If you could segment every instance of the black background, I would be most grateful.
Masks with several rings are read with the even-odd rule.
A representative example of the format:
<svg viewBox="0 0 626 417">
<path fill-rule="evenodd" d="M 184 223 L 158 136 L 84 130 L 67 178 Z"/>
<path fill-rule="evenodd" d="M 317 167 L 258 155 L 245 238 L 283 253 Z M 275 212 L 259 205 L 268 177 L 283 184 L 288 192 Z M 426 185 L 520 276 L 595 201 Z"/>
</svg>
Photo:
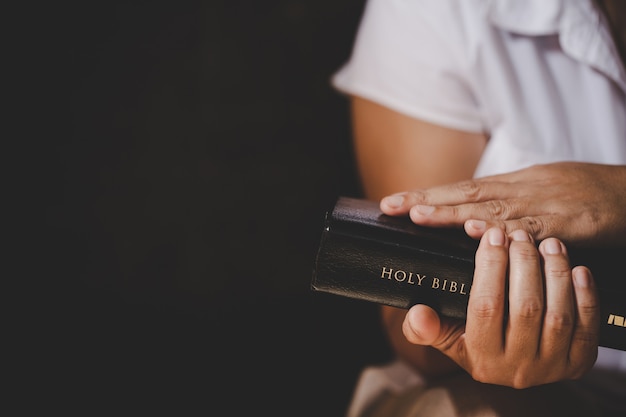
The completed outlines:
<svg viewBox="0 0 626 417">
<path fill-rule="evenodd" d="M 41 187 L 41 200 L 32 213 L 37 222 L 44 221 L 48 233 L 34 242 L 28 234 L 21 234 L 39 261 L 23 263 L 23 280 L 29 287 L 31 324 L 21 329 L 31 336 L 19 385 L 31 392 L 31 403 L 82 415 L 163 413 L 169 415 L 343 415 L 362 366 L 386 360 L 388 353 L 374 305 L 312 293 L 309 288 L 315 250 L 322 226 L 323 214 L 338 194 L 360 196 L 350 142 L 348 101 L 330 87 L 330 76 L 348 58 L 364 0 L 224 0 L 220 1 L 90 2 L 40 9 L 30 24 L 43 28 L 35 39 L 42 53 L 30 69 L 32 84 L 42 87 L 23 101 L 47 114 L 38 120 L 38 145 L 30 157 L 38 169 L 26 174 Z"/>
</svg>

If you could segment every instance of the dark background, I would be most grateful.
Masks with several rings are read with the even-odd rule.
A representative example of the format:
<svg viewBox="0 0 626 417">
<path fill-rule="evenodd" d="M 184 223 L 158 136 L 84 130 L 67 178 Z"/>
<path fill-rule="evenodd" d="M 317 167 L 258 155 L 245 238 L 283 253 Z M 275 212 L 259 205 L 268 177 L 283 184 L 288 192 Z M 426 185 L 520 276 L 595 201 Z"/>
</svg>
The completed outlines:
<svg viewBox="0 0 626 417">
<path fill-rule="evenodd" d="M 220 1 L 138 1 L 88 2 L 40 10 L 37 21 L 47 29 L 40 35 L 46 76 L 40 82 L 57 94 L 40 106 L 64 116 L 50 118 L 36 155 L 40 170 L 34 175 L 43 189 L 43 205 L 37 205 L 36 218 L 44 221 L 50 233 L 36 244 L 42 250 L 38 265 L 47 271 L 42 282 L 33 280 L 30 295 L 36 324 L 28 330 L 35 337 L 27 350 L 32 368 L 21 382 L 41 401 L 63 411 L 91 415 L 105 411 L 165 414 L 343 416 L 359 373 L 363 366 L 385 360 L 388 354 L 374 305 L 310 292 L 310 282 L 316 245 L 321 232 L 323 213 L 339 194 L 360 196 L 350 142 L 348 102 L 330 87 L 329 78 L 349 56 L 364 0 L 224 0 Z"/>
</svg>

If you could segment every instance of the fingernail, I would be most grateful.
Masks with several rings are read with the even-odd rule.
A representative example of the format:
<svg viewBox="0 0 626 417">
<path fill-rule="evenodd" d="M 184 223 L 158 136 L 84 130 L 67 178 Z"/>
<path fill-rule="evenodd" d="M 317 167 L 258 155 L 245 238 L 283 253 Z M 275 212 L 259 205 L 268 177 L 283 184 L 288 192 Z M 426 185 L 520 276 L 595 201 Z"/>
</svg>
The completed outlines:
<svg viewBox="0 0 626 417">
<path fill-rule="evenodd" d="M 386 197 L 383 199 L 383 203 L 389 207 L 392 208 L 397 208 L 401 207 L 404 201 L 404 196 L 402 195 L 391 195 L 393 196 Z"/>
<path fill-rule="evenodd" d="M 547 254 L 557 254 L 562 253 L 562 248 L 561 244 L 558 240 L 554 239 L 547 239 L 544 243 L 544 248 Z"/>
<path fill-rule="evenodd" d="M 475 230 L 480 231 L 484 231 L 486 227 L 486 222 L 481 220 L 468 220 L 468 226 Z"/>
<path fill-rule="evenodd" d="M 417 205 L 413 207 L 419 214 L 424 215 L 428 215 L 432 214 L 436 207 L 432 206 L 421 205 Z"/>
<path fill-rule="evenodd" d="M 504 233 L 501 229 L 497 228 L 493 228 L 488 231 L 488 239 L 489 243 L 493 246 L 503 246 L 505 242 L 505 237 Z"/>
<path fill-rule="evenodd" d="M 576 286 L 583 288 L 586 288 L 591 286 L 591 278 L 589 274 L 589 271 L 585 268 L 577 268 L 573 270 L 573 275 Z"/>
<path fill-rule="evenodd" d="M 529 242 L 532 240 L 531 239 L 528 233 L 522 230 L 516 230 L 512 232 L 510 236 L 513 241 L 525 242 Z"/>
</svg>

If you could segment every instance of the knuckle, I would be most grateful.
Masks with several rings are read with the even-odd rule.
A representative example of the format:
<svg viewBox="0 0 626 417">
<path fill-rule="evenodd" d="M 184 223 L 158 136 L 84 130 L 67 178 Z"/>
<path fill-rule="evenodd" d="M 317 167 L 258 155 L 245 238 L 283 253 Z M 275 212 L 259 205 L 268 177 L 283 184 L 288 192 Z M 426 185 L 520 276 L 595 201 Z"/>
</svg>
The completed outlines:
<svg viewBox="0 0 626 417">
<path fill-rule="evenodd" d="M 542 301 L 537 297 L 527 297 L 521 301 L 519 307 L 516 308 L 515 315 L 519 318 L 526 320 L 533 321 L 542 316 L 543 312 L 543 305 Z"/>
<path fill-rule="evenodd" d="M 463 181 L 458 184 L 458 189 L 461 194 L 466 200 L 475 202 L 480 201 L 482 194 L 482 188 L 479 184 L 471 180 Z"/>
<path fill-rule="evenodd" d="M 594 316 L 598 314 L 600 310 L 599 304 L 597 302 L 590 300 L 588 301 L 584 300 L 580 300 L 577 307 L 579 311 L 581 316 Z"/>
<path fill-rule="evenodd" d="M 579 223 L 584 224 L 588 231 L 592 236 L 596 236 L 600 233 L 601 225 L 602 221 L 601 220 L 602 216 L 598 212 L 596 206 L 586 205 L 584 210 L 581 215 Z"/>
<path fill-rule="evenodd" d="M 458 219 L 464 218 L 462 209 L 458 206 L 449 206 L 451 207 L 447 207 L 452 217 Z"/>
<path fill-rule="evenodd" d="M 476 264 L 475 268 L 480 269 L 486 271 L 497 271 L 501 269 L 501 266 L 504 261 L 503 256 L 499 256 L 499 254 L 494 254 L 490 250 L 488 254 L 481 250 L 480 259 L 477 254 Z"/>
<path fill-rule="evenodd" d="M 480 361 L 477 363 L 475 363 L 469 373 L 473 379 L 479 382 L 484 383 L 494 383 L 498 382 L 495 377 L 502 378 L 502 373 L 497 368 L 491 361 Z"/>
<path fill-rule="evenodd" d="M 564 312 L 556 312 L 548 311 L 546 314 L 544 319 L 545 325 L 551 331 L 557 333 L 569 332 L 572 329 L 574 322 L 572 315 L 568 313 Z"/>
<path fill-rule="evenodd" d="M 502 257 L 500 256 L 492 250 L 490 250 L 494 248 L 481 248 L 479 253 L 480 257 L 476 259 L 477 266 L 484 268 L 490 268 L 488 269 L 496 268 L 500 265 L 502 261 Z"/>
<path fill-rule="evenodd" d="M 483 367 L 477 367 L 473 368 L 471 374 L 472 378 L 477 381 L 483 383 L 487 383 L 491 382 Z"/>
<path fill-rule="evenodd" d="M 537 251 L 532 243 L 526 242 L 512 242 L 510 249 L 510 254 L 520 260 L 524 262 L 533 262 L 538 260 L 539 256 Z"/>
<path fill-rule="evenodd" d="M 571 271 L 568 265 L 556 265 L 550 263 L 545 266 L 546 279 L 555 280 L 560 280 L 571 281 Z"/>
<path fill-rule="evenodd" d="M 534 384 L 530 376 L 525 372 L 517 372 L 513 379 L 511 386 L 516 389 L 524 389 L 532 387 Z"/>
<path fill-rule="evenodd" d="M 572 343 L 580 347 L 584 350 L 592 351 L 595 350 L 595 355 L 598 355 L 597 354 L 598 334 L 592 330 L 580 330 L 580 329 L 573 334 Z M 594 355 L 593 359 L 595 362 L 595 357 Z M 593 355 L 587 355 L 589 357 Z"/>
<path fill-rule="evenodd" d="M 540 232 L 548 231 L 548 224 L 542 218 L 534 217 L 524 217 L 519 220 L 520 227 L 525 230 L 536 238 Z"/>
<path fill-rule="evenodd" d="M 518 389 L 525 389 L 531 387 L 536 384 L 535 377 L 537 364 L 533 362 L 525 362 L 517 366 L 511 380 L 511 387 Z"/>
<path fill-rule="evenodd" d="M 491 201 L 485 202 L 486 208 L 490 215 L 497 219 L 507 219 L 509 216 L 510 208 L 503 202 L 499 200 L 489 200 Z"/>
<path fill-rule="evenodd" d="M 501 303 L 493 297 L 489 296 L 479 296 L 472 298 L 471 309 L 472 314 L 481 319 L 485 319 L 497 317 L 501 316 L 503 308 Z"/>
<path fill-rule="evenodd" d="M 412 204 L 428 204 L 428 194 L 421 190 L 412 190 L 408 192 L 407 192 L 405 196 L 406 200 Z"/>
<path fill-rule="evenodd" d="M 490 384 L 507 385 L 515 389 L 525 389 L 536 385 L 532 373 L 527 371 L 525 366 L 520 366 L 511 374 L 503 373 L 501 369 L 497 369 L 492 365 L 482 363 L 472 367 L 470 374 L 473 379 L 481 383 Z"/>
<path fill-rule="evenodd" d="M 553 217 L 555 216 L 528 216 L 517 219 L 517 221 L 511 222 L 515 227 L 526 231 L 536 240 L 541 240 L 554 235 L 555 231 L 562 228 L 558 223 L 558 220 Z"/>
</svg>

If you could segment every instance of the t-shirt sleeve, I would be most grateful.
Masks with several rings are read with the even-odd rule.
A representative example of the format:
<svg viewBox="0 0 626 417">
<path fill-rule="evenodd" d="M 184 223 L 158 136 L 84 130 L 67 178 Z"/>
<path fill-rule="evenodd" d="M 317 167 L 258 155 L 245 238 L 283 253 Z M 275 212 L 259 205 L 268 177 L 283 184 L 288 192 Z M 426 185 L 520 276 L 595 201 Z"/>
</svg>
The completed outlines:
<svg viewBox="0 0 626 417">
<path fill-rule="evenodd" d="M 447 0 L 369 0 L 364 11 L 351 55 L 347 63 L 332 76 L 332 85 L 342 93 L 362 97 L 412 117 L 450 128 L 480 133 L 484 130 L 479 108 L 472 90 L 468 72 L 470 51 L 467 32 L 472 23 L 465 21 L 468 17 L 458 10 L 458 4 Z"/>
</svg>

